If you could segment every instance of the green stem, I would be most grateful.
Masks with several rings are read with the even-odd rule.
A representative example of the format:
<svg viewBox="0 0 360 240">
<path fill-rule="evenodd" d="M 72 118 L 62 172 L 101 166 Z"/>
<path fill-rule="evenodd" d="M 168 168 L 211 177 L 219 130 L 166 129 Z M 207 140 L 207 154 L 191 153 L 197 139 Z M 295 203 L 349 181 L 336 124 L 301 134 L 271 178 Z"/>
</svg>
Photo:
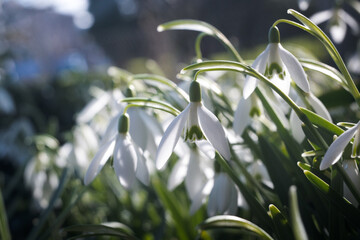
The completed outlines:
<svg viewBox="0 0 360 240">
<path fill-rule="evenodd" d="M 195 43 L 195 47 L 196 57 L 198 62 L 202 61 L 202 60 L 201 43 L 202 39 L 209 34 L 201 33 L 197 36 Z"/>
<path fill-rule="evenodd" d="M 124 115 L 129 107 L 146 107 L 161 110 L 167 112 L 176 116 L 181 113 L 180 112 L 180 111 L 168 104 L 164 102 L 147 98 L 141 98 L 135 97 L 133 98 L 127 98 L 120 100 L 120 102 L 133 103 L 133 102 L 138 103 L 143 103 L 141 104 L 129 104 L 125 107 L 124 111 Z"/>
<path fill-rule="evenodd" d="M 164 77 L 152 74 L 136 74 L 131 77 L 132 79 L 129 84 L 131 84 L 132 81 L 139 80 L 146 80 L 158 82 L 165 85 L 169 87 L 179 94 L 179 95 L 183 97 L 183 99 L 189 102 L 189 97 L 187 93 L 180 88 L 172 81 L 171 80 Z"/>
</svg>

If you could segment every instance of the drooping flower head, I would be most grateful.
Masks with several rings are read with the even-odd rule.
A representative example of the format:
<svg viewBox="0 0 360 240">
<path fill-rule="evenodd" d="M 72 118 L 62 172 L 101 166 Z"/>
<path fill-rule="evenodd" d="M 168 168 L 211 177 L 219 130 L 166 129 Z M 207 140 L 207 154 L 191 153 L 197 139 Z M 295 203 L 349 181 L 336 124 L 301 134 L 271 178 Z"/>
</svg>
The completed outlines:
<svg viewBox="0 0 360 240">
<path fill-rule="evenodd" d="M 143 157 L 139 148 L 133 141 L 128 132 L 129 130 L 129 118 L 127 114 L 122 114 L 119 119 L 118 126 L 118 133 L 113 137 L 102 145 L 90 164 L 86 173 L 84 181 L 87 186 L 97 175 L 101 170 L 111 155 L 113 155 L 113 167 L 121 185 L 127 189 L 131 188 L 136 177 L 142 182 L 147 185 L 149 181 L 149 174 L 146 166 L 144 157 Z"/>
<path fill-rule="evenodd" d="M 163 168 L 173 151 L 183 130 L 185 139 L 186 140 L 193 142 L 197 140 L 201 140 L 206 139 L 225 159 L 229 160 L 231 155 L 230 151 L 223 127 L 222 126 L 214 114 L 205 107 L 203 105 L 201 101 L 201 93 L 200 84 L 194 80 L 190 86 L 189 90 L 190 102 L 186 108 L 171 122 L 160 142 L 156 158 L 156 167 L 159 169 Z"/>
<path fill-rule="evenodd" d="M 336 139 L 330 146 L 325 154 L 325 155 L 320 165 L 320 170 L 324 170 L 339 161 L 345 149 L 345 148 L 349 143 L 354 136 L 354 140 L 352 148 L 352 153 L 350 157 L 355 158 L 360 156 L 360 120 L 356 125 L 352 127 L 347 130 Z"/>
<path fill-rule="evenodd" d="M 280 42 L 280 35 L 279 31 L 277 27 L 271 27 L 269 33 L 269 43 L 266 49 L 257 57 L 252 65 L 252 67 L 270 79 L 281 90 L 285 93 L 289 95 L 291 79 L 305 92 L 309 92 L 310 90 L 309 84 L 305 73 L 299 62 L 290 52 L 283 48 Z M 251 76 L 246 76 L 243 92 L 243 96 L 245 99 L 248 98 L 255 89 L 257 87 L 258 81 L 257 79 Z"/>
</svg>

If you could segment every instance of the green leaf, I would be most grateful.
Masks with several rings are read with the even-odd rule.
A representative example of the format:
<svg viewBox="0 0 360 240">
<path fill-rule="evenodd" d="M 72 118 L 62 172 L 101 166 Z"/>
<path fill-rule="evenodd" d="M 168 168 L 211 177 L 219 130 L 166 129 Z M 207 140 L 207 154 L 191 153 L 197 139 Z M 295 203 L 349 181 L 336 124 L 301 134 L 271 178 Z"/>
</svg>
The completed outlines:
<svg viewBox="0 0 360 240">
<path fill-rule="evenodd" d="M 68 233 L 75 233 L 79 232 L 81 234 L 72 238 L 72 239 L 76 239 L 81 237 L 100 236 L 114 236 L 121 237 L 121 239 L 129 240 L 133 240 L 137 239 L 134 235 L 132 230 L 130 228 L 123 224 L 118 222 L 112 222 L 108 223 L 104 223 L 100 225 L 91 224 L 85 225 L 75 225 L 67 227 L 61 230 L 60 232 L 62 235 L 66 235 Z"/>
<path fill-rule="evenodd" d="M 244 229 L 259 236 L 262 239 L 273 240 L 273 238 L 266 232 L 261 228 L 253 223 L 247 220 L 235 216 L 225 215 L 218 215 L 220 216 L 215 216 L 207 219 L 204 223 L 199 226 L 200 230 L 204 231 L 208 230 L 217 229 L 224 229 L 228 228 L 235 229 Z"/>
<path fill-rule="evenodd" d="M 292 239 L 293 236 L 292 233 L 289 223 L 287 219 L 280 211 L 275 205 L 271 204 L 269 206 L 269 213 L 272 219 L 275 226 L 276 231 L 279 238 L 280 239 Z"/>
<path fill-rule="evenodd" d="M 326 64 L 315 60 L 309 59 L 299 59 L 300 62 L 303 67 L 308 70 L 316 71 L 323 74 L 332 79 L 336 81 L 341 84 L 344 88 L 347 88 L 346 81 L 346 80 L 340 72 L 336 69 Z"/>
<path fill-rule="evenodd" d="M 306 231 L 304 225 L 302 221 L 298 204 L 297 193 L 296 186 L 292 185 L 289 190 L 290 206 L 290 213 L 291 223 L 293 230 L 294 236 L 296 240 L 306 240 L 308 239 Z"/>
<path fill-rule="evenodd" d="M 6 209 L 4 204 L 2 194 L 0 190 L 0 235 L 1 239 L 6 240 L 11 240 L 11 236 L 8 224 L 7 216 L 6 212 L 5 208 Z"/>
<path fill-rule="evenodd" d="M 159 25 L 157 29 L 160 32 L 168 30 L 186 30 L 197 31 L 208 35 L 214 37 L 220 41 L 234 56 L 237 61 L 242 62 L 243 62 L 243 60 L 238 53 L 235 48 L 231 43 L 218 29 L 211 25 L 205 22 L 197 20 L 188 19 L 184 19 L 182 20 L 178 20 L 172 21 Z"/>
<path fill-rule="evenodd" d="M 335 191 L 325 182 L 317 176 L 311 172 L 304 169 L 304 173 L 307 178 L 316 188 L 320 190 L 321 193 L 325 195 L 326 199 L 330 201 L 330 203 L 334 205 L 340 213 L 342 213 L 345 218 L 347 218 L 349 223 L 358 228 L 358 224 L 357 224 L 360 220 L 360 213 L 358 209 L 356 208 L 349 202 Z"/>
<path fill-rule="evenodd" d="M 334 124 L 330 122 L 322 117 L 311 111 L 305 108 L 300 107 L 301 110 L 308 118 L 313 124 L 319 127 L 321 127 L 333 134 L 338 135 L 340 135 L 345 131 L 343 130 Z"/>
<path fill-rule="evenodd" d="M 289 9 L 287 12 L 296 18 L 306 26 L 303 29 L 316 37 L 322 42 L 325 47 L 335 63 L 343 75 L 345 80 L 346 80 L 346 84 L 349 90 L 359 105 L 360 105 L 360 94 L 344 62 L 336 48 L 328 36 L 315 24 L 312 21 L 293 9 Z"/>
</svg>

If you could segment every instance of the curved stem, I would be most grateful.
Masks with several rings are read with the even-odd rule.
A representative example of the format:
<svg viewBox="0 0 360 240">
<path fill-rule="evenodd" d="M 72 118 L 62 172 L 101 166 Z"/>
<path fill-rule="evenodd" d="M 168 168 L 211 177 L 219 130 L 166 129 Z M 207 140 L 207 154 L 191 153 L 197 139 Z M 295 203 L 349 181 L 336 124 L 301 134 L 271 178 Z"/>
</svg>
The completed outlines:
<svg viewBox="0 0 360 240">
<path fill-rule="evenodd" d="M 197 61 L 202 61 L 202 60 L 201 43 L 202 39 L 209 34 L 201 33 L 197 36 L 195 43 L 195 49 Z"/>
<path fill-rule="evenodd" d="M 127 112 L 128 108 L 133 107 L 146 107 L 164 111 L 176 116 L 181 113 L 180 112 L 180 111 L 168 104 L 164 102 L 156 100 L 145 98 L 126 98 L 119 101 L 122 102 L 130 103 L 124 109 L 124 114 Z M 134 104 L 134 102 L 137 103 L 143 103 L 141 104 Z"/>
<path fill-rule="evenodd" d="M 172 81 L 164 77 L 152 74 L 135 74 L 137 75 L 133 75 L 131 80 L 129 84 L 131 84 L 131 82 L 137 80 L 141 80 L 145 81 L 146 80 L 158 82 L 165 85 L 169 87 L 175 91 L 181 96 L 184 97 L 182 98 L 188 102 L 189 102 L 189 97 L 187 93 L 180 88 Z"/>
</svg>

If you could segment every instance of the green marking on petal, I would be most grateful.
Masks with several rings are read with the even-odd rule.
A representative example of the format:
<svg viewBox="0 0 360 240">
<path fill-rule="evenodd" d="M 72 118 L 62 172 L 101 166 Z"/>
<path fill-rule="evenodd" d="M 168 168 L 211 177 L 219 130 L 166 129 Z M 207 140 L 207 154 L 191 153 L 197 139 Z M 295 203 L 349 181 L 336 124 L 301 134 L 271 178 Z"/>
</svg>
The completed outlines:
<svg viewBox="0 0 360 240">
<path fill-rule="evenodd" d="M 195 125 L 194 125 L 190 127 L 191 128 L 187 130 L 185 134 L 185 141 L 189 140 L 190 142 L 194 142 L 196 140 L 201 140 L 206 139 L 199 126 Z"/>
<path fill-rule="evenodd" d="M 286 74 L 282 67 L 277 63 L 276 62 L 272 62 L 271 64 L 266 66 L 265 72 L 265 76 L 269 78 L 272 78 L 274 74 L 276 74 L 278 75 L 280 79 L 284 80 Z"/>
<path fill-rule="evenodd" d="M 259 108 L 257 107 L 252 107 L 249 113 L 249 114 L 251 117 L 260 116 L 261 114 L 261 112 Z"/>
</svg>

